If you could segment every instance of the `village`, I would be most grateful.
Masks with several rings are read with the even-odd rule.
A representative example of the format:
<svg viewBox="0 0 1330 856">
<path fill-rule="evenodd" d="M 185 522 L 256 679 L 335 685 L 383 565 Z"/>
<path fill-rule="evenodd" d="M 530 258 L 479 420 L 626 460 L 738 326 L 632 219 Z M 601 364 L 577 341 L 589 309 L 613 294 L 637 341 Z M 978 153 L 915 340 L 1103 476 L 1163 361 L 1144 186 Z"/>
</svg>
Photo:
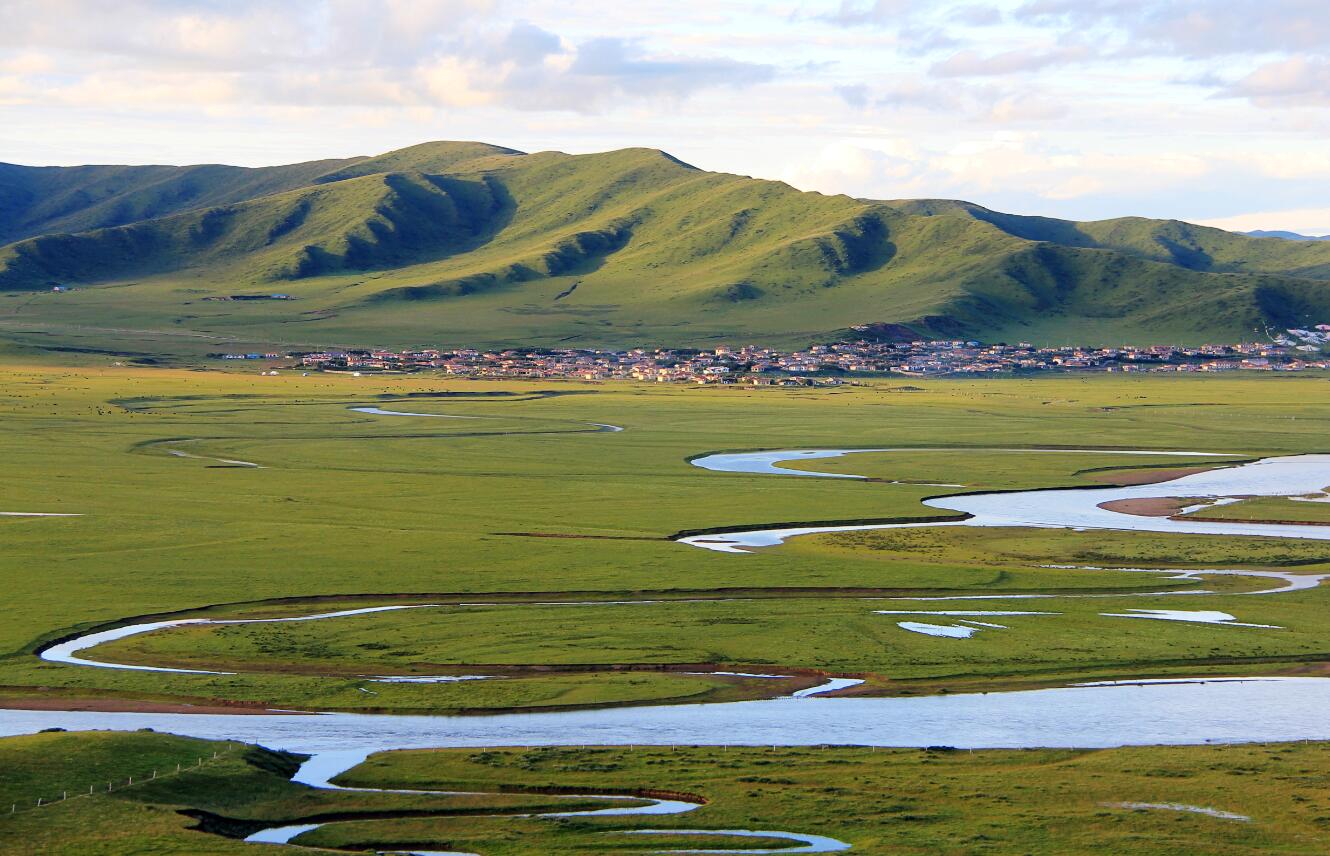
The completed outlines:
<svg viewBox="0 0 1330 856">
<path fill-rule="evenodd" d="M 1271 336 L 1269 342 L 1203 346 L 1037 347 L 1029 343 L 985 344 L 971 340 L 895 342 L 860 341 L 815 345 L 794 352 L 756 346 L 697 349 L 515 349 L 499 350 L 459 349 L 346 350 L 305 353 L 231 353 L 214 355 L 225 360 L 292 361 L 284 367 L 312 371 L 355 373 L 438 371 L 449 375 L 482 378 L 553 378 L 763 386 L 836 385 L 856 376 L 899 375 L 920 377 L 1058 372 L 1211 372 L 1248 371 L 1289 372 L 1330 368 L 1330 324 L 1290 330 Z"/>
</svg>

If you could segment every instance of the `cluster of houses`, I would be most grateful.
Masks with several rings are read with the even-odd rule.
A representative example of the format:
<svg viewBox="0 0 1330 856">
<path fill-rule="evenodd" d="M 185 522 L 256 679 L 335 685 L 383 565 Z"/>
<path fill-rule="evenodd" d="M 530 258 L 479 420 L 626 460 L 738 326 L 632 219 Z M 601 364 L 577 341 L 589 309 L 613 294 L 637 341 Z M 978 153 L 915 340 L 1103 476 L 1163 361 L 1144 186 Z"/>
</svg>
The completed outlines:
<svg viewBox="0 0 1330 856">
<path fill-rule="evenodd" d="M 882 374 L 917 376 L 974 375 L 1060 371 L 1158 372 L 1289 371 L 1330 368 L 1330 324 L 1303 330 L 1289 330 L 1269 342 L 1206 346 L 1038 347 L 1028 343 L 986 344 L 970 340 L 897 342 L 891 343 L 862 341 L 814 345 L 794 352 L 755 346 L 698 349 L 519 349 L 497 350 L 461 349 L 350 350 L 297 354 L 222 354 L 221 359 L 298 359 L 299 366 L 310 371 L 365 373 L 435 370 L 450 375 L 481 378 L 566 378 L 586 380 L 628 380 L 669 383 L 797 386 L 839 384 L 849 377 Z"/>
<path fill-rule="evenodd" d="M 1270 342 L 1227 345 L 1086 347 L 1074 346 L 1037 348 L 1027 343 L 971 347 L 972 343 L 940 352 L 933 349 L 916 350 L 890 371 L 919 376 L 1051 371 L 1162 372 L 1221 372 L 1238 370 L 1295 371 L 1330 368 L 1319 347 L 1300 346 L 1293 343 Z"/>
</svg>

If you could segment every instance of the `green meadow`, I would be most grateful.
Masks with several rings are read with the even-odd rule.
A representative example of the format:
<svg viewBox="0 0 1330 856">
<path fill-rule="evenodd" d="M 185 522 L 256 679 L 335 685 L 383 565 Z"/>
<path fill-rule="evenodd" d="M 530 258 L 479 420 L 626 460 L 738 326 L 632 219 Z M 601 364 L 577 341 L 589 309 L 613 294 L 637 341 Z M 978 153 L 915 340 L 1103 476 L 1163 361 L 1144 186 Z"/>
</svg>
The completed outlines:
<svg viewBox="0 0 1330 856">
<path fill-rule="evenodd" d="M 1207 507 L 1183 516 L 1187 517 L 1247 521 L 1275 521 L 1326 525 L 1330 523 L 1330 503 L 1322 501 L 1300 501 L 1294 498 L 1282 497 L 1258 497 L 1238 501 L 1230 504 Z"/>
<path fill-rule="evenodd" d="M 1087 854 L 1136 850 L 1164 854 L 1312 853 L 1326 850 L 1330 747 L 1318 743 L 1076 750 L 971 751 L 832 747 L 592 747 L 417 751 L 378 754 L 337 779 L 341 784 L 362 787 L 472 792 L 434 795 L 312 790 L 288 781 L 300 758 L 255 747 L 139 732 L 34 735 L 0 741 L 0 800 L 17 811 L 0 814 L 0 853 L 215 854 L 287 852 L 239 840 L 262 827 L 328 821 L 327 825 L 296 837 L 298 845 L 340 850 L 453 849 L 490 854 L 635 854 L 670 848 L 787 846 L 778 839 L 736 839 L 726 836 L 636 836 L 632 829 L 746 829 L 814 833 L 841 839 L 863 854 Z M 536 818 L 511 815 L 603 807 L 604 803 L 551 793 L 634 794 L 663 791 L 690 795 L 706 803 L 688 813 L 662 817 Z M 1203 815 L 1182 807 L 1211 810 L 1232 816 Z"/>
<path fill-rule="evenodd" d="M 0 518 L 0 567 L 9 608 L 0 631 L 0 704 L 94 709 L 195 710 L 275 707 L 403 713 L 462 713 L 739 700 L 785 694 L 835 675 L 864 678 L 852 692 L 893 695 L 1020 689 L 1120 678 L 1326 673 L 1327 589 L 1253 595 L 1282 582 L 1241 576 L 1180 576 L 1190 568 L 1330 574 L 1330 544 L 1306 540 L 948 526 L 825 534 L 733 556 L 671 541 L 681 531 L 815 521 L 896 520 L 937 516 L 921 499 L 951 492 L 1128 483 L 1269 455 L 1323 451 L 1330 407 L 1325 378 L 1054 377 L 1024 380 L 877 382 L 835 389 L 763 390 L 609 384 L 458 381 L 423 375 L 363 377 L 12 362 L 0 386 L 0 511 L 75 515 Z M 1322 745 L 1001 752 L 835 749 L 501 749 L 379 755 L 347 775 L 349 785 L 483 791 L 478 797 L 313 791 L 288 781 L 300 759 L 255 748 L 136 733 L 34 735 L 0 742 L 0 853 L 256 853 L 239 839 L 262 826 L 338 817 L 298 843 L 346 849 L 455 849 L 484 853 L 626 853 L 708 846 L 780 846 L 777 840 L 622 835 L 633 828 L 789 830 L 837 836 L 864 853 L 1090 853 L 1138 847 L 1165 854 L 1323 851 L 1330 756 Z M 306 622 L 190 626 L 124 639 L 84 653 L 98 660 L 235 672 L 219 675 L 120 671 L 47 663 L 34 653 L 54 640 L 151 616 L 275 619 L 370 606 L 432 606 Z M 707 805 L 678 817 L 549 819 L 507 817 L 576 805 L 539 791 L 697 793 Z M 711 451 L 828 447 L 893 449 L 789 466 L 868 476 L 862 480 L 709 473 L 688 462 Z M 975 596 L 946 608 L 1047 613 L 989 617 L 971 639 L 936 638 L 902 629 L 939 596 Z M 1201 625 L 1132 617 L 1138 609 L 1217 609 L 1250 626 Z M 1208 511 L 1247 516 L 1319 514 L 1319 503 L 1253 499 Z M 381 675 L 490 675 L 492 680 L 426 684 L 373 683 Z M 1178 803 L 1249 816 L 1247 821 L 1124 803 Z M 1214 456 L 1175 459 L 1084 450 L 1202 450 Z M 369 406 L 459 418 L 378 416 L 350 409 Z M 701 674 L 708 669 L 789 674 L 784 680 Z M 1001 594 L 1094 595 L 1024 600 L 982 599 Z"/>
<path fill-rule="evenodd" d="M 6 808 L 0 815 L 0 854 L 71 853 L 111 856 L 150 853 L 207 854 L 254 853 L 256 847 L 239 840 L 256 829 L 316 817 L 371 818 L 413 813 L 444 817 L 457 814 L 545 811 L 600 807 L 601 803 L 536 795 L 393 795 L 315 790 L 289 781 L 302 758 L 257 747 L 144 732 L 122 733 L 88 732 L 79 734 L 49 733 L 0 740 L 0 800 Z"/>
<path fill-rule="evenodd" d="M 542 852 L 635 852 L 662 847 L 663 842 L 637 843 L 611 835 L 610 829 L 653 828 L 753 829 L 814 832 L 848 841 L 861 853 L 1100 853 L 1142 848 L 1151 853 L 1303 853 L 1326 848 L 1328 758 L 1324 744 L 1224 747 L 1133 748 L 1095 751 L 1055 750 L 1000 751 L 894 750 L 863 748 L 586 748 L 401 752 L 375 756 L 340 780 L 348 784 L 396 787 L 488 787 L 560 783 L 606 788 L 666 787 L 707 797 L 708 805 L 678 817 L 604 820 L 559 826 L 546 822 L 445 821 L 329 826 L 300 840 L 311 845 L 354 846 L 440 837 L 456 846 L 491 854 Z M 1135 810 L 1119 807 L 1125 803 L 1193 805 L 1250 817 L 1244 822 L 1168 810 Z M 687 847 L 708 846 L 695 839 Z"/>
<path fill-rule="evenodd" d="M 0 698 L 25 705 L 53 697 L 77 705 L 172 703 L 415 712 L 561 708 L 606 704 L 717 701 L 781 694 L 829 674 L 864 677 L 863 693 L 894 694 L 1055 685 L 1083 679 L 1217 673 L 1319 673 L 1326 658 L 1324 589 L 1249 597 L 1279 582 L 1239 577 L 1188 578 L 1114 568 L 1239 568 L 1328 573 L 1330 548 L 1316 541 L 1021 529 L 926 528 L 817 535 L 741 556 L 702 550 L 669 540 L 678 531 L 796 522 L 935 517 L 920 499 L 956 491 L 1105 484 L 1266 455 L 1320 450 L 1329 413 L 1321 378 L 1094 378 L 896 383 L 797 391 L 447 380 L 428 376 L 375 377 L 13 365 L 1 392 L 4 511 L 72 514 L 68 517 L 0 517 L 1 566 L 14 610 L 0 631 Z M 438 605 L 303 623 L 197 626 L 130 638 L 94 649 L 93 659 L 234 672 L 230 675 L 160 674 L 85 668 L 41 661 L 33 652 L 55 639 L 144 616 L 289 617 L 371 605 Z M 936 606 L 897 598 L 1006 593 L 1123 595 L 1024 602 L 1049 616 L 1015 616 L 964 641 L 925 636 L 897 626 L 918 616 L 876 614 Z M 729 474 L 699 470 L 688 459 L 721 449 L 877 447 L 899 450 L 800 463 L 803 468 L 867 475 L 866 481 Z M 1119 618 L 1130 610 L 1168 607 L 1223 610 L 1257 629 Z M 380 674 L 494 676 L 497 680 L 440 684 L 366 683 Z M 786 682 L 687 673 L 733 665 L 797 675 Z M 1085 448 L 1207 451 L 1216 457 L 1178 459 L 1088 453 Z M 358 405 L 467 418 L 393 417 L 353 412 Z M 1190 589 L 1218 592 L 1193 599 L 1134 597 L 1133 593 Z M 975 601 L 965 609 L 1010 610 L 1012 601 Z"/>
</svg>

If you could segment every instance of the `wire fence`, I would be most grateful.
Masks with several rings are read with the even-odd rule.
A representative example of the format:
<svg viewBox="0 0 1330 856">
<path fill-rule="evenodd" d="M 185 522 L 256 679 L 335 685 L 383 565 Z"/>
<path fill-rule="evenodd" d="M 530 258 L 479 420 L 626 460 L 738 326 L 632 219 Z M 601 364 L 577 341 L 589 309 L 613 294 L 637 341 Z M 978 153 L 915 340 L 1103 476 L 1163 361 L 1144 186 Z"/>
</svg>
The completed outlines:
<svg viewBox="0 0 1330 856">
<path fill-rule="evenodd" d="M 89 784 L 87 790 L 61 790 L 57 796 L 53 793 L 34 797 L 23 801 L 11 802 L 10 812 L 0 812 L 0 818 L 14 816 L 62 804 L 77 799 L 85 799 L 120 792 L 130 788 L 139 787 L 199 770 L 228 756 L 243 745 L 228 743 L 225 749 L 214 751 L 211 757 L 198 756 L 194 763 L 177 762 L 175 768 L 166 770 L 154 769 L 148 775 L 128 776 L 124 779 L 107 780 L 104 788 L 100 782 Z"/>
</svg>

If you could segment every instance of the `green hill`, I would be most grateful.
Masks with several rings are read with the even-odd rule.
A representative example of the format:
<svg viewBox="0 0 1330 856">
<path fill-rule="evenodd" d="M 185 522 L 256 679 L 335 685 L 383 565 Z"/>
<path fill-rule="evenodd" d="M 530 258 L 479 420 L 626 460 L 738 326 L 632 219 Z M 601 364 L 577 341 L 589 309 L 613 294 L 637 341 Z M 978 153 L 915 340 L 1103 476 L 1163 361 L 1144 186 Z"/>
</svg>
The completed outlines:
<svg viewBox="0 0 1330 856">
<path fill-rule="evenodd" d="M 252 169 L 218 165 L 185 166 L 133 166 L 27 167 L 0 163 L 0 242 L 5 243 L 46 233 L 76 232 L 167 216 L 184 210 L 229 204 L 305 186 L 331 171 L 352 165 L 353 161 L 330 160 L 275 167 Z"/>
<path fill-rule="evenodd" d="M 502 208 L 486 184 L 415 173 L 376 173 L 263 197 L 233 205 L 209 207 L 127 225 L 71 234 L 45 235 L 19 242 L 0 250 L 4 278 L 18 283 L 49 280 L 87 282 L 110 276 L 141 275 L 184 267 L 218 268 L 239 265 L 268 281 L 304 278 L 343 270 L 403 265 L 464 250 Z"/>
<path fill-rule="evenodd" d="M 0 263 L 0 318 L 7 302 L 28 325 L 166 330 L 262 341 L 322 344 L 693 344 L 746 341 L 788 344 L 847 336 L 851 327 L 867 325 L 901 334 L 1083 343 L 1235 340 L 1263 327 L 1330 321 L 1330 243 L 1257 238 L 1179 222 L 1132 218 L 1084 223 L 1006 214 L 956 200 L 877 201 L 801 192 L 781 183 L 699 170 L 655 149 L 630 149 L 592 155 L 526 154 L 481 143 L 426 143 L 374 157 L 256 169 L 219 167 L 0 167 Z M 279 292 L 291 301 L 233 301 L 226 297 Z M 78 286 L 72 293 L 50 294 L 56 284 Z"/>
</svg>

